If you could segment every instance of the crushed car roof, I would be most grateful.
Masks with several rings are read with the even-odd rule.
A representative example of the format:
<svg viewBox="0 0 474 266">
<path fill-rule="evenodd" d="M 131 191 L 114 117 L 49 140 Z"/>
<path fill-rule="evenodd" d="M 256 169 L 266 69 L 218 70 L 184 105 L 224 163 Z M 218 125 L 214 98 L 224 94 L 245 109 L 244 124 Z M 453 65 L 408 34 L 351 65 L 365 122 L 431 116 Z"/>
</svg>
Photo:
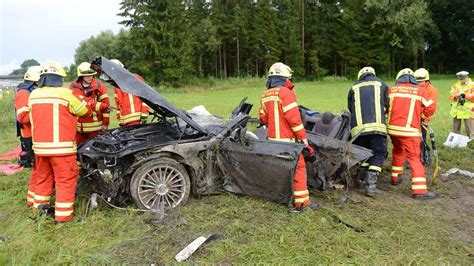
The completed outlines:
<svg viewBox="0 0 474 266">
<path fill-rule="evenodd" d="M 185 112 L 167 101 L 157 92 L 150 86 L 138 78 L 132 73 L 126 69 L 112 62 L 104 57 L 99 57 L 91 62 L 91 67 L 98 72 L 107 76 L 111 79 L 107 82 L 113 81 L 119 88 L 128 93 L 138 96 L 156 112 L 164 116 L 169 117 L 176 116 L 180 118 L 193 128 L 203 133 L 207 133 L 207 131 L 196 122 Z"/>
</svg>

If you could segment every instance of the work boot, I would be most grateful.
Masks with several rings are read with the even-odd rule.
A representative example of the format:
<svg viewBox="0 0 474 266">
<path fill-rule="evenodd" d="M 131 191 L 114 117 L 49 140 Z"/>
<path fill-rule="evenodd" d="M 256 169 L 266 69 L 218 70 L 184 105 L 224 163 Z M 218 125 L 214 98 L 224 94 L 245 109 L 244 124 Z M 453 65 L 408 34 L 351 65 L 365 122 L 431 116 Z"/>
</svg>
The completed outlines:
<svg viewBox="0 0 474 266">
<path fill-rule="evenodd" d="M 425 194 L 417 194 L 413 195 L 413 198 L 416 199 L 424 200 L 427 199 L 434 199 L 439 195 L 435 192 L 428 192 Z"/>
<path fill-rule="evenodd" d="M 404 179 L 403 174 L 399 173 L 401 174 L 398 174 L 397 179 L 397 181 L 393 181 L 392 179 L 391 183 L 392 185 L 397 186 L 402 183 Z"/>
<path fill-rule="evenodd" d="M 366 185 L 367 174 L 368 170 L 366 167 L 360 167 L 358 170 L 357 176 L 357 180 L 356 180 L 358 189 L 359 188 L 361 188 Z"/>
<path fill-rule="evenodd" d="M 379 174 L 379 172 L 375 171 L 367 171 L 366 186 L 366 191 L 365 195 L 371 197 L 375 197 L 378 193 L 376 185 Z"/>
<path fill-rule="evenodd" d="M 55 216 L 55 208 L 51 206 L 48 204 L 43 204 L 38 206 L 38 209 L 40 216 L 45 216 L 47 218 L 54 218 Z"/>
<path fill-rule="evenodd" d="M 296 214 L 301 213 L 306 209 L 312 210 L 314 209 L 318 209 L 320 206 L 316 203 L 311 202 L 311 203 L 306 206 L 305 206 L 302 204 L 298 205 L 300 206 L 295 206 L 294 208 L 290 209 L 290 213 L 294 213 Z"/>
</svg>

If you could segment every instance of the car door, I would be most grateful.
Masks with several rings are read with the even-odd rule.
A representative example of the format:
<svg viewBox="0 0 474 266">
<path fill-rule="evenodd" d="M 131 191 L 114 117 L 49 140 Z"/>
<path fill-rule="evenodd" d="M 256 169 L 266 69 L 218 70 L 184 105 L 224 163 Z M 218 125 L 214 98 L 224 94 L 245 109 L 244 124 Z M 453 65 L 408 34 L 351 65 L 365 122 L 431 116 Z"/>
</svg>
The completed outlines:
<svg viewBox="0 0 474 266">
<path fill-rule="evenodd" d="M 303 145 L 292 143 L 279 142 L 262 140 L 247 140 L 243 141 L 226 138 L 221 142 L 219 162 L 225 176 L 224 189 L 230 192 L 247 195 L 267 200 L 285 204 L 290 204 L 293 196 L 293 179 L 299 155 L 303 149 Z"/>
</svg>

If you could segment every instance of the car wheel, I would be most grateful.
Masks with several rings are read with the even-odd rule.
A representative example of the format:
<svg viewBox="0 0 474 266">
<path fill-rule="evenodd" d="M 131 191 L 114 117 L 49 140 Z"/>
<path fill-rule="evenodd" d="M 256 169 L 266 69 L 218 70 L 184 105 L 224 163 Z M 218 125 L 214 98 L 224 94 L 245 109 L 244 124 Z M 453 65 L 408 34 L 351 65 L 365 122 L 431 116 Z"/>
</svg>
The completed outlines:
<svg viewBox="0 0 474 266">
<path fill-rule="evenodd" d="M 189 197 L 190 189 L 190 179 L 188 174 L 183 165 L 171 159 L 165 158 L 159 158 L 144 164 L 135 171 L 132 177 L 130 185 L 130 190 L 132 198 L 140 209 L 158 209 L 162 201 L 164 203 L 165 208 L 174 208 L 185 203 Z"/>
</svg>

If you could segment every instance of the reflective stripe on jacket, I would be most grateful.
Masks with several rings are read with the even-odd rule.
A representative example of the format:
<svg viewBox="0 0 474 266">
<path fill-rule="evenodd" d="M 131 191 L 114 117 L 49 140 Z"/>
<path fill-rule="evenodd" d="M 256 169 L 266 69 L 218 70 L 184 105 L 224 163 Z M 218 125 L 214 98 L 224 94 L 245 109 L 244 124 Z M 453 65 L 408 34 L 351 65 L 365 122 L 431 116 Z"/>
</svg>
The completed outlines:
<svg viewBox="0 0 474 266">
<path fill-rule="evenodd" d="M 351 114 L 351 134 L 354 136 L 361 132 L 361 135 L 372 134 L 377 134 L 386 135 L 386 123 L 385 114 L 388 107 L 388 86 L 381 80 L 371 75 L 367 75 L 356 81 L 349 91 L 348 96 L 348 107 Z"/>
<path fill-rule="evenodd" d="M 102 125 L 109 126 L 110 117 L 110 113 L 100 111 L 100 106 L 102 103 L 110 105 L 109 99 L 107 93 L 107 89 L 103 83 L 94 78 L 90 85 L 87 89 L 84 89 L 82 82 L 78 79 L 71 83 L 70 88 L 75 96 L 76 96 L 80 99 L 84 100 L 88 103 L 92 110 L 92 115 L 85 117 L 79 117 L 76 127 L 77 127 L 77 132 L 82 133 L 86 133 L 98 131 L 102 131 Z"/>
<path fill-rule="evenodd" d="M 473 113 L 472 109 L 474 108 L 474 83 L 469 78 L 467 84 L 462 84 L 459 80 L 452 85 L 450 95 L 449 97 L 451 101 L 451 109 L 450 114 L 453 118 L 462 119 L 469 119 L 473 118 Z M 457 100 L 456 95 L 460 94 L 465 93 L 465 101 L 462 106 Z"/>
<path fill-rule="evenodd" d="M 421 136 L 421 119 L 422 115 L 429 117 L 433 114 L 435 107 L 432 100 L 428 99 L 426 90 L 408 82 L 396 83 L 394 87 L 389 88 L 389 101 L 388 124 L 387 128 L 389 134 L 394 136 L 417 137 Z"/>
<path fill-rule="evenodd" d="M 428 100 L 432 100 L 434 105 L 434 108 L 433 115 L 436 111 L 438 99 L 438 92 L 436 88 L 428 81 L 422 81 L 418 83 L 418 85 L 419 87 L 425 89 L 427 94 L 427 98 Z M 430 119 L 429 117 L 422 116 L 424 122 L 428 123 Z"/>
<path fill-rule="evenodd" d="M 37 156 L 52 156 L 73 154 L 76 153 L 76 130 L 77 116 L 86 116 L 91 114 L 91 110 L 86 102 L 79 99 L 74 95 L 70 89 L 62 87 L 41 87 L 33 91 L 30 95 L 28 102 L 28 106 L 30 110 L 30 120 L 32 127 L 33 150 Z"/>
<path fill-rule="evenodd" d="M 305 130 L 301 120 L 301 117 L 296 99 L 296 94 L 292 89 L 293 85 L 289 86 L 288 85 L 270 88 L 263 93 L 260 101 L 259 116 L 260 120 L 268 127 L 268 139 L 272 140 L 290 142 L 294 142 L 297 140 L 307 139 Z"/>
<path fill-rule="evenodd" d="M 127 123 L 136 121 L 140 121 L 142 117 L 148 117 L 149 108 L 140 98 L 136 96 L 123 91 L 120 88 L 116 87 L 114 88 L 115 94 L 115 100 L 117 108 L 117 118 L 121 125 Z M 137 77 L 143 81 L 144 80 L 139 74 L 133 74 Z"/>
</svg>

